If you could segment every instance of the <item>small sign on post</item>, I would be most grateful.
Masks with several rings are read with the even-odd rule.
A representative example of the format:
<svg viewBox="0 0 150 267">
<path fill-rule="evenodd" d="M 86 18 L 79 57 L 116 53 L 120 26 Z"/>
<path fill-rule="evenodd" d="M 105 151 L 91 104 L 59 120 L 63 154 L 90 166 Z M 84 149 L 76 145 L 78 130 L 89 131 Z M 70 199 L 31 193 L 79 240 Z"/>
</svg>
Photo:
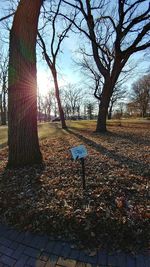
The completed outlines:
<svg viewBox="0 0 150 267">
<path fill-rule="evenodd" d="M 88 154 L 87 149 L 84 147 L 86 146 L 80 145 L 79 146 L 71 148 L 71 151 L 73 159 L 75 160 L 79 159 L 81 163 L 82 169 L 82 176 L 83 188 L 84 190 L 86 186 L 85 181 L 85 170 L 84 159 Z"/>
</svg>

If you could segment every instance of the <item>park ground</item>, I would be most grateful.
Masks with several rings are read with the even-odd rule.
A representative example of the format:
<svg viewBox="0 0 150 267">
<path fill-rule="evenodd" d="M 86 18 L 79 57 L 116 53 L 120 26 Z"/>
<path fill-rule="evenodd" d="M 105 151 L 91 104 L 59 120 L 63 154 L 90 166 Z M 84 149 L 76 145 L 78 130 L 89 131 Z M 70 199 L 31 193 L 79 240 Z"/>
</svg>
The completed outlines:
<svg viewBox="0 0 150 267">
<path fill-rule="evenodd" d="M 116 121 L 108 124 L 108 133 L 99 135 L 94 132 L 96 123 L 93 121 L 77 121 L 68 123 L 69 127 L 67 131 L 60 129 L 59 123 L 48 123 L 39 125 L 39 133 L 41 150 L 43 155 L 44 162 L 44 166 L 37 166 L 29 167 L 13 170 L 6 170 L 7 156 L 8 150 L 7 146 L 6 127 L 0 127 L 0 140 L 1 144 L 0 155 L 0 223 L 14 226 L 19 229 L 45 233 L 62 238 L 74 240 L 76 245 L 81 248 L 94 249 L 106 247 L 111 250 L 125 250 L 134 252 L 148 248 L 149 235 L 150 231 L 149 226 L 150 213 L 148 201 L 149 195 L 149 187 L 148 187 L 150 168 L 150 137 L 149 133 L 150 127 L 150 121 L 141 122 L 131 121 Z M 74 161 L 71 159 L 70 148 L 81 144 L 85 145 L 88 151 L 88 155 L 85 160 L 86 184 L 86 190 L 82 189 L 81 166 L 80 161 Z"/>
</svg>

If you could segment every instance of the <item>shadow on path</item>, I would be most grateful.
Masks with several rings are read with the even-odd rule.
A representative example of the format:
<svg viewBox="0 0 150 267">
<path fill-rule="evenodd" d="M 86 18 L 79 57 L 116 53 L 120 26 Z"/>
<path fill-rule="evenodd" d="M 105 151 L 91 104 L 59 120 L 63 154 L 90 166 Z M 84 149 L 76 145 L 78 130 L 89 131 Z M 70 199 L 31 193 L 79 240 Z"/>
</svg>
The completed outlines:
<svg viewBox="0 0 150 267">
<path fill-rule="evenodd" d="M 73 248 L 71 243 L 61 240 L 56 240 L 49 236 L 45 235 L 33 234 L 29 232 L 21 232 L 9 227 L 0 224 L 0 266 L 21 267 L 21 266 L 44 267 L 56 266 L 65 267 L 94 266 L 92 267 L 100 266 L 111 267 L 130 267 L 128 266 L 137 267 L 149 267 L 149 256 L 147 251 L 143 254 L 139 254 L 133 255 L 122 252 L 114 252 L 110 254 L 105 250 L 101 249 L 91 256 L 85 251 L 77 248 Z"/>
</svg>

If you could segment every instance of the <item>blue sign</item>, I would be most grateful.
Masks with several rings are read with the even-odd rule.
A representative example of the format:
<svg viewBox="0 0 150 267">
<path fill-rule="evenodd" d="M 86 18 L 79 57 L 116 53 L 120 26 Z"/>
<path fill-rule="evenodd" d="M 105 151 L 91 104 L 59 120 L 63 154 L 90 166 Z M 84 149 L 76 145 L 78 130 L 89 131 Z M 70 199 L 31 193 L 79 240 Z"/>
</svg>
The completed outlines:
<svg viewBox="0 0 150 267">
<path fill-rule="evenodd" d="M 80 145 L 79 146 L 71 148 L 71 150 L 72 156 L 74 160 L 80 159 L 86 157 L 88 154 L 87 149 L 84 147 L 86 146 Z"/>
</svg>

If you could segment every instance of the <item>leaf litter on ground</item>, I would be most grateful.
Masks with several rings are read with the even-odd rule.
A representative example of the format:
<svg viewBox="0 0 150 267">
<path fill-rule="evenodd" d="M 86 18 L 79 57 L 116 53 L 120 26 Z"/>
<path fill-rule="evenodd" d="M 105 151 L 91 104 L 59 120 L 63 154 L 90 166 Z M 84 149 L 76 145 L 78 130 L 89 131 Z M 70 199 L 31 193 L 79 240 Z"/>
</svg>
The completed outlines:
<svg viewBox="0 0 150 267">
<path fill-rule="evenodd" d="M 111 250 L 118 249 L 133 251 L 148 249 L 150 228 L 149 227 L 150 214 L 149 191 L 149 170 L 150 164 L 149 152 L 150 148 L 148 144 L 149 140 L 148 130 L 144 129 L 121 127 L 110 127 L 108 133 L 101 135 L 95 134 L 90 130 L 79 131 L 71 130 L 68 134 L 54 138 L 47 138 L 41 141 L 41 149 L 44 161 L 44 166 L 36 166 L 10 170 L 5 169 L 7 158 L 7 148 L 0 150 L 0 222 L 15 226 L 20 229 L 46 233 L 52 235 L 71 240 L 76 240 L 78 245 L 83 248 L 93 248 L 106 247 Z M 85 160 L 86 182 L 86 189 L 82 190 L 81 166 L 80 161 L 74 161 L 71 159 L 70 148 L 81 144 L 85 145 L 88 151 L 88 155 Z"/>
</svg>

